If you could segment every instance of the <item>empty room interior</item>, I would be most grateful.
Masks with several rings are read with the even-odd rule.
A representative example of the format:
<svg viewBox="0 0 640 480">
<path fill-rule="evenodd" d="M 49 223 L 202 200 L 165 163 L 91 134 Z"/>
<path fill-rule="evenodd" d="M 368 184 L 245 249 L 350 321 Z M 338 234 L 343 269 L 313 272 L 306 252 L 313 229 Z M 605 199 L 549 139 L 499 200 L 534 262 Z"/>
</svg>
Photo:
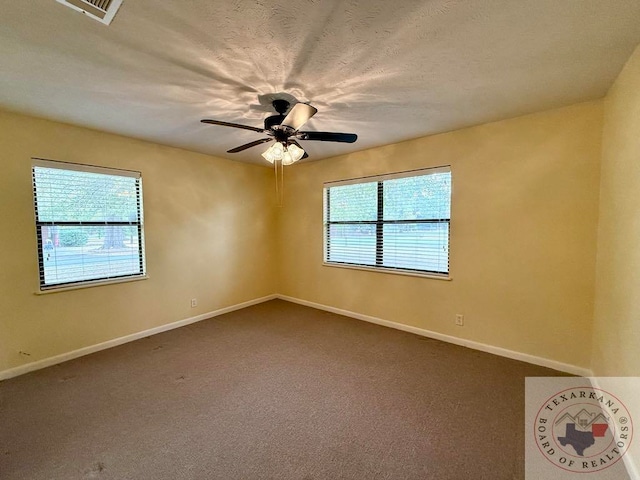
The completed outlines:
<svg viewBox="0 0 640 480">
<path fill-rule="evenodd" d="M 536 440 L 525 419 L 525 379 L 545 376 L 559 381 L 599 379 L 640 377 L 640 7 L 636 0 L 449 1 L 283 1 L 26 0 L 3 3 L 0 27 L 0 479 L 492 479 L 575 478 L 557 468 L 557 476 L 533 476 L 525 442 Z M 640 478 L 640 440 L 625 446 L 626 453 L 589 478 Z M 640 424 L 640 391 L 621 382 L 617 393 Z"/>
</svg>

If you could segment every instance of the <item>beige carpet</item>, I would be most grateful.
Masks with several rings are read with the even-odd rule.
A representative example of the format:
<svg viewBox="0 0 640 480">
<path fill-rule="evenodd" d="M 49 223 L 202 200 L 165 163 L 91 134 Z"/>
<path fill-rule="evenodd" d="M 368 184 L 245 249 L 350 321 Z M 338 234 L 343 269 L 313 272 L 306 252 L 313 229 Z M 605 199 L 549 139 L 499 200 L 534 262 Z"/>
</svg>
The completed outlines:
<svg viewBox="0 0 640 480">
<path fill-rule="evenodd" d="M 144 479 L 364 479 L 524 479 L 524 376 L 559 375 L 553 371 L 282 301 L 276 300 L 141 340 L 0 383 L 0 476 L 1 480 Z"/>
</svg>

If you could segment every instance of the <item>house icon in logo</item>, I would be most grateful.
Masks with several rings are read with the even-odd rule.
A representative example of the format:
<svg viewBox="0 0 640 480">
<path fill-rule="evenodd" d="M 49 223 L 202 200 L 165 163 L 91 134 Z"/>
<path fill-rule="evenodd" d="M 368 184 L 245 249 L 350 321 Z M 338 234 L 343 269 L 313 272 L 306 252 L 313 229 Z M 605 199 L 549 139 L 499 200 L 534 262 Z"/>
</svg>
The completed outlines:
<svg viewBox="0 0 640 480">
<path fill-rule="evenodd" d="M 557 425 L 564 423 L 573 423 L 581 430 L 586 431 L 591 429 L 592 425 L 597 424 L 604 424 L 608 425 L 610 419 L 601 412 L 595 413 L 590 412 L 584 408 L 574 415 L 572 415 L 568 412 L 561 416 L 555 423 Z"/>
</svg>

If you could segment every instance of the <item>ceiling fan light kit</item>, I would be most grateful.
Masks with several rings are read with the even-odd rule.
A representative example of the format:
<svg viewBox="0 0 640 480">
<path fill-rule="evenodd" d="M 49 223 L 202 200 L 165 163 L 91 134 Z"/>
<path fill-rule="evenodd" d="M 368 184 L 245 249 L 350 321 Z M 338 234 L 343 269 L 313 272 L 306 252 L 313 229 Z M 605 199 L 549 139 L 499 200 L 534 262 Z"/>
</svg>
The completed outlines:
<svg viewBox="0 0 640 480">
<path fill-rule="evenodd" d="M 291 158 L 291 164 L 301 159 L 305 153 L 305 152 L 302 148 L 295 144 L 289 144 L 287 148 L 285 153 L 289 154 Z M 286 160 L 286 154 L 283 158 L 283 165 L 287 165 Z"/>
<path fill-rule="evenodd" d="M 277 161 L 281 161 L 283 165 L 290 165 L 301 159 L 305 153 L 303 149 L 294 144 L 291 144 L 287 146 L 280 142 L 275 142 L 269 149 L 262 154 L 263 158 L 272 164 Z"/>
</svg>

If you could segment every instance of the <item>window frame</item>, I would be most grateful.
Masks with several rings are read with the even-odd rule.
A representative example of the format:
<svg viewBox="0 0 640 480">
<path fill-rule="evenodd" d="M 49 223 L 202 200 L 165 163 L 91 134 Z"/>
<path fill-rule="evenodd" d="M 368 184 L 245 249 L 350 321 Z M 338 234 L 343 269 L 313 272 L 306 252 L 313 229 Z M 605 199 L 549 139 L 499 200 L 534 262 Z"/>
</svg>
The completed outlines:
<svg viewBox="0 0 640 480">
<path fill-rule="evenodd" d="M 144 216 L 142 178 L 141 172 L 130 170 L 38 158 L 32 158 L 31 172 L 33 193 L 34 221 L 37 245 L 39 284 L 37 294 L 57 292 L 110 284 L 128 282 L 147 279 L 146 266 L 146 257 L 144 237 Z M 137 233 L 137 250 L 139 257 L 139 273 L 107 276 L 52 284 L 45 284 L 45 278 L 44 261 L 45 251 L 42 234 L 42 228 L 52 226 L 74 226 L 78 227 L 89 226 L 127 226 L 136 227 Z M 83 220 L 73 221 L 43 221 L 39 219 L 35 171 L 37 167 L 98 174 L 131 178 L 135 178 L 137 220 L 121 221 L 106 220 L 102 221 L 87 221 Z"/>
<path fill-rule="evenodd" d="M 323 186 L 323 265 L 325 266 L 405 275 L 444 280 L 451 280 L 450 272 L 451 234 L 451 209 L 453 192 L 451 179 L 451 193 L 449 199 L 449 218 L 429 219 L 418 219 L 384 220 L 384 182 L 389 180 L 422 176 L 440 173 L 452 173 L 450 164 L 442 166 L 425 168 L 380 175 L 360 177 L 351 179 L 325 182 Z M 385 266 L 383 264 L 384 225 L 405 224 L 408 223 L 417 224 L 428 223 L 435 224 L 447 223 L 447 272 L 430 271 L 426 270 Z M 375 265 L 344 262 L 329 261 L 330 245 L 330 225 L 341 225 L 353 225 L 357 224 L 376 225 L 376 240 Z M 377 220 L 349 221 L 329 221 L 330 207 L 330 188 L 339 186 L 352 185 L 363 183 L 377 183 Z"/>
</svg>

